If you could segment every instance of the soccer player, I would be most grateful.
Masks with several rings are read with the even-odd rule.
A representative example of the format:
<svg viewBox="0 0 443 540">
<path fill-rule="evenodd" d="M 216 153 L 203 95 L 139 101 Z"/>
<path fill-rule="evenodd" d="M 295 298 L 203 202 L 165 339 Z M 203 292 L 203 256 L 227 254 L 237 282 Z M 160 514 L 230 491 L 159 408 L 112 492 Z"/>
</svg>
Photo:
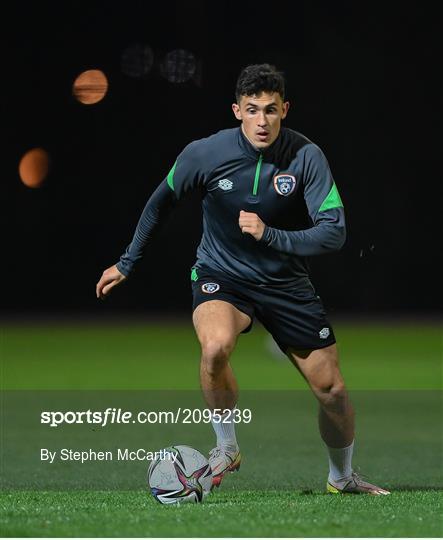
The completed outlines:
<svg viewBox="0 0 443 540">
<path fill-rule="evenodd" d="M 309 279 L 307 257 L 337 251 L 345 242 L 345 220 L 342 202 L 325 156 L 319 147 L 300 133 L 281 126 L 288 112 L 289 102 L 285 100 L 284 76 L 270 64 L 246 66 L 240 74 L 236 86 L 236 101 L 232 106 L 234 115 L 241 123 L 239 127 L 220 131 L 204 139 L 193 141 L 180 153 L 167 176 L 150 197 L 139 220 L 133 239 L 118 263 L 104 271 L 96 287 L 97 297 L 104 298 L 130 275 L 159 226 L 180 198 L 191 190 L 198 189 L 202 193 L 203 233 L 191 275 L 193 294 L 193 322 L 201 347 L 200 377 L 203 394 L 209 408 L 214 411 L 213 425 L 218 445 L 209 453 L 214 485 L 219 485 L 224 475 L 240 468 L 241 457 L 231 411 L 235 410 L 238 398 L 238 388 L 229 360 L 239 334 L 250 330 L 254 316 L 260 321 L 306 380 L 319 402 L 319 429 L 329 455 L 328 493 L 365 493 L 387 496 L 388 491 L 362 480 L 352 469 L 354 438 L 354 413 L 339 367 L 335 337 L 321 301 Z M 225 411 L 222 423 L 216 415 L 220 410 Z"/>
</svg>

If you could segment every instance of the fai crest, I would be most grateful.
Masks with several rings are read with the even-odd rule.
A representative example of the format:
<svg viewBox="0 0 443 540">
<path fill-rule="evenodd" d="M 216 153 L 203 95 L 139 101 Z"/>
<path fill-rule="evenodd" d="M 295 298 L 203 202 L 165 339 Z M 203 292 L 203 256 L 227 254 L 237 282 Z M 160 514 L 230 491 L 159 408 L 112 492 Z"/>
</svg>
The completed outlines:
<svg viewBox="0 0 443 540">
<path fill-rule="evenodd" d="M 220 285 L 216 283 L 206 283 L 202 285 L 201 288 L 204 293 L 212 294 L 216 292 L 220 289 Z"/>
<path fill-rule="evenodd" d="M 281 174 L 274 177 L 274 187 L 276 191 L 279 195 L 286 196 L 290 195 L 294 190 L 296 186 L 296 180 L 294 176 L 286 174 Z"/>
</svg>

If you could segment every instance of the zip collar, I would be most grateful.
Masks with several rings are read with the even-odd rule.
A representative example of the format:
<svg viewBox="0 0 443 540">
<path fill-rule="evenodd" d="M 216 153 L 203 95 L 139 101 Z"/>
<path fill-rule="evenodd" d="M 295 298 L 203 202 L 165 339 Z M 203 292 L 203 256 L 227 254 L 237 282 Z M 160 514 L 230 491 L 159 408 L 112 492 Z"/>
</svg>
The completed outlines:
<svg viewBox="0 0 443 540">
<path fill-rule="evenodd" d="M 270 161 L 274 157 L 281 147 L 283 138 L 282 132 L 284 128 L 281 128 L 279 133 L 276 139 L 270 146 L 265 149 L 261 150 L 252 145 L 243 132 L 241 125 L 238 129 L 238 142 L 240 147 L 244 153 L 255 160 L 258 160 L 261 155 L 265 161 Z"/>
</svg>

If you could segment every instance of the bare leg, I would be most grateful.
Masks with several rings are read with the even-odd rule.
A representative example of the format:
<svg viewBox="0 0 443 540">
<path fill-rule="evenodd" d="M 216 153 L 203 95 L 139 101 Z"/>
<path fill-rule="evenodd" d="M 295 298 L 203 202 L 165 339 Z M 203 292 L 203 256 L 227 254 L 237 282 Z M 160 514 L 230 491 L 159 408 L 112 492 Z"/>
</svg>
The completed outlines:
<svg viewBox="0 0 443 540">
<path fill-rule="evenodd" d="M 229 362 L 230 355 L 234 349 L 238 335 L 251 323 L 250 317 L 240 311 L 231 304 L 220 300 L 211 300 L 199 305 L 194 311 L 193 320 L 202 351 L 200 369 L 201 387 L 207 404 L 210 409 L 233 409 L 237 403 L 238 397 L 238 387 Z M 219 486 L 225 474 L 240 469 L 241 456 L 235 434 L 235 424 L 231 421 L 226 423 L 213 420 L 212 425 L 217 438 L 217 446 L 210 452 L 209 457 L 213 478 L 213 486 Z"/>
<path fill-rule="evenodd" d="M 329 460 L 329 473 L 327 487 L 328 493 L 346 493 L 378 495 L 388 495 L 390 492 L 373 484 L 366 482 L 352 471 L 352 461 L 354 433 L 354 412 L 339 368 L 337 348 L 335 344 L 323 349 L 302 351 L 289 350 L 287 354 L 290 359 L 304 376 L 320 404 L 319 419 L 319 426 L 321 435 L 328 448 Z"/>
<path fill-rule="evenodd" d="M 289 358 L 304 376 L 320 404 L 319 417 L 319 426 L 321 435 L 326 445 L 332 448 L 343 448 L 349 446 L 354 438 L 354 412 L 339 368 L 337 348 L 335 344 L 323 349 L 300 351 L 290 350 L 288 354 Z"/>
<path fill-rule="evenodd" d="M 203 302 L 195 310 L 193 314 L 193 322 L 201 347 L 200 381 L 205 400 L 211 409 L 231 409 L 236 405 L 238 397 L 238 387 L 229 362 L 229 358 L 235 346 L 238 335 L 251 323 L 251 318 L 227 302 L 218 300 Z"/>
</svg>

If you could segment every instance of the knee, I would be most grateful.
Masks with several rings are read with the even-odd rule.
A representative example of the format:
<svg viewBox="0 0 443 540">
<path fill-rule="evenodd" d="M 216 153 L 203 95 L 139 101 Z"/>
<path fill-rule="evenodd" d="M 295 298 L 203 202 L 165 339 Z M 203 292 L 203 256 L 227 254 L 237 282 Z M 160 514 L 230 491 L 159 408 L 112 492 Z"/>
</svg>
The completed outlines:
<svg viewBox="0 0 443 540">
<path fill-rule="evenodd" d="M 333 410 L 338 411 L 346 407 L 348 402 L 348 394 L 345 385 L 341 380 L 333 383 L 321 385 L 313 389 L 321 405 L 326 408 Z"/>
<path fill-rule="evenodd" d="M 231 353 L 233 349 L 233 344 L 231 340 L 226 338 L 212 338 L 201 343 L 202 352 L 202 356 L 201 360 L 202 364 L 209 376 L 214 377 L 218 375 L 224 368 L 228 362 Z"/>
</svg>

